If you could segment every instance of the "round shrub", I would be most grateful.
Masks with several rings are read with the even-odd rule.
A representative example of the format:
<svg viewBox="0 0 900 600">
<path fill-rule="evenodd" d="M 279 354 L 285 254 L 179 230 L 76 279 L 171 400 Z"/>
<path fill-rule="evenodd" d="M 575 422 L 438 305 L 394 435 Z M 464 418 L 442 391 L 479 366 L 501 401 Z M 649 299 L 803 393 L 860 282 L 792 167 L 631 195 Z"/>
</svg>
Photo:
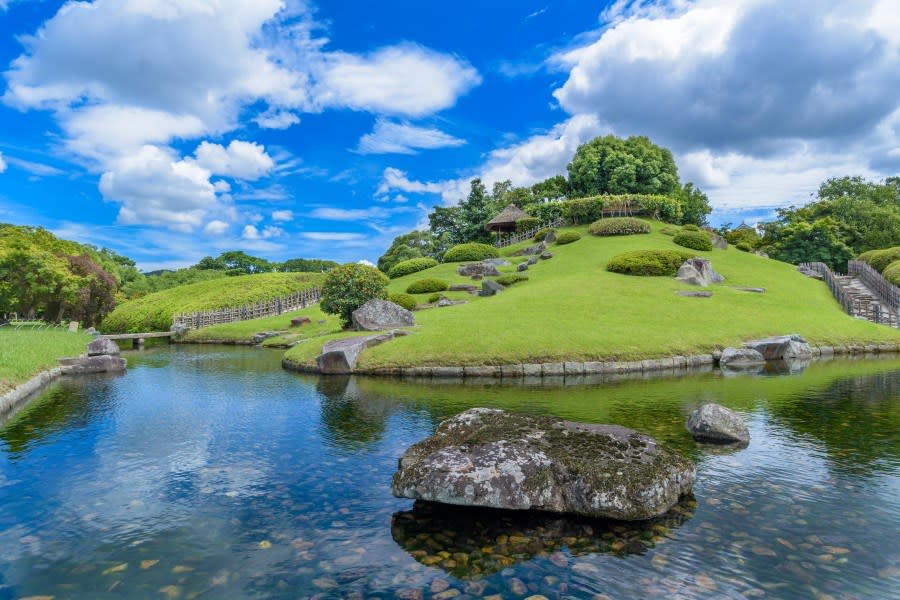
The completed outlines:
<svg viewBox="0 0 900 600">
<path fill-rule="evenodd" d="M 428 299 L 428 303 L 433 304 L 437 302 L 442 298 L 441 294 L 437 293 L 431 295 Z"/>
<path fill-rule="evenodd" d="M 322 285 L 320 306 L 323 312 L 338 315 L 345 326 L 350 323 L 352 312 L 370 300 L 375 299 L 386 299 L 388 295 L 386 290 L 389 280 L 385 275 L 375 268 L 365 265 L 354 263 L 339 266 L 328 272 Z"/>
<path fill-rule="evenodd" d="M 406 290 L 407 294 L 421 294 L 426 293 L 439 292 L 447 290 L 449 286 L 447 282 L 443 280 L 432 278 L 416 280 L 408 286 Z"/>
<path fill-rule="evenodd" d="M 690 231 L 697 232 L 701 231 L 699 227 L 697 225 L 693 224 L 687 224 L 682 226 L 681 230 L 684 231 Z"/>
<path fill-rule="evenodd" d="M 677 250 L 640 250 L 622 253 L 611 257 L 606 266 L 607 271 L 629 275 L 648 276 L 674 276 L 677 272 L 679 267 L 687 260 L 694 257 L 693 253 Z"/>
<path fill-rule="evenodd" d="M 900 259 L 900 247 L 894 247 L 877 251 L 868 259 L 868 264 L 874 269 L 880 272 L 882 272 L 892 263 Z"/>
<path fill-rule="evenodd" d="M 855 260 L 867 263 L 868 264 L 871 259 L 876 253 L 881 250 L 875 249 L 876 250 L 871 250 L 864 252 L 857 256 Z"/>
<path fill-rule="evenodd" d="M 402 261 L 393 266 L 387 273 L 390 278 L 393 279 L 424 270 L 435 266 L 439 263 L 435 259 L 427 257 L 415 258 Z"/>
<path fill-rule="evenodd" d="M 672 237 L 670 236 L 675 236 L 678 232 L 678 230 L 673 227 L 669 226 L 664 226 L 659 232 L 663 234 Z"/>
<path fill-rule="evenodd" d="M 602 219 L 594 222 L 589 226 L 588 230 L 592 235 L 603 236 L 642 234 L 650 233 L 651 229 L 649 223 L 642 220 L 630 217 L 612 217 L 614 218 Z"/>
<path fill-rule="evenodd" d="M 510 273 L 495 278 L 496 282 L 506 287 L 522 281 L 526 281 L 530 278 L 526 275 L 518 273 Z"/>
<path fill-rule="evenodd" d="M 388 296 L 388 300 L 402 307 L 407 310 L 413 310 L 416 308 L 417 304 L 415 297 L 409 294 L 401 293 L 391 294 Z"/>
<path fill-rule="evenodd" d="M 563 245 L 572 243 L 581 239 L 581 235 L 577 232 L 572 231 L 568 231 L 562 233 L 557 236 L 556 245 Z"/>
<path fill-rule="evenodd" d="M 739 250 L 745 252 L 751 252 L 752 248 L 751 244 L 745 241 L 744 241 L 737 243 L 735 247 Z"/>
<path fill-rule="evenodd" d="M 673 242 L 678 245 L 700 251 L 712 251 L 712 241 L 707 233 L 700 231 L 682 230 L 673 238 Z"/>
<path fill-rule="evenodd" d="M 447 250 L 443 257 L 444 262 L 478 261 L 489 258 L 499 258 L 499 252 L 497 248 L 486 244 L 478 243 L 465 243 L 453 247 Z"/>
<path fill-rule="evenodd" d="M 533 229 L 540 226 L 541 222 L 540 219 L 533 217 L 525 217 L 520 219 L 515 222 L 515 228 L 517 233 L 522 233 Z"/>
<path fill-rule="evenodd" d="M 533 236 L 532 240 L 537 243 L 544 241 L 545 237 L 551 233 L 557 230 L 550 228 L 542 228 Z"/>
<path fill-rule="evenodd" d="M 900 260 L 895 261 L 885 268 L 882 274 L 885 279 L 889 282 L 896 286 L 900 286 Z"/>
</svg>

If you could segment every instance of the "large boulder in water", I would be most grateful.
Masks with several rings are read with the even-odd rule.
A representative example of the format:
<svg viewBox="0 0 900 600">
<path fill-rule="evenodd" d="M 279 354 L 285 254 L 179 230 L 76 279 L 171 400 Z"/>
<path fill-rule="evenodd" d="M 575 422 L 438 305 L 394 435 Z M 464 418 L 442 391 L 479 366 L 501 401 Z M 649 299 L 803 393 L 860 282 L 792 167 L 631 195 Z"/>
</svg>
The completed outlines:
<svg viewBox="0 0 900 600">
<path fill-rule="evenodd" d="M 351 313 L 352 329 L 362 331 L 378 331 L 415 325 L 415 319 L 412 312 L 390 301 L 373 298 Z"/>
<path fill-rule="evenodd" d="M 402 457 L 392 481 L 392 492 L 396 496 L 457 505 L 519 510 L 536 510 L 622 520 L 643 520 L 664 514 L 692 489 L 696 474 L 695 464 L 650 437 L 625 427 L 568 422 L 541 416 L 515 414 L 495 409 L 473 408 L 442 422 L 432 436 L 410 447 Z"/>
<path fill-rule="evenodd" d="M 766 360 L 764 356 L 755 350 L 748 348 L 728 348 L 724 349 L 718 363 L 723 367 L 740 368 L 759 366 L 765 364 Z"/>
<path fill-rule="evenodd" d="M 88 343 L 87 348 L 87 353 L 88 357 L 109 355 L 116 356 L 120 354 L 120 349 L 116 343 L 112 340 L 104 338 L 97 338 Z"/>
<path fill-rule="evenodd" d="M 696 285 L 705 287 L 713 283 L 718 283 L 724 281 L 724 277 L 715 271 L 712 266 L 711 262 L 707 259 L 699 257 L 696 257 L 686 260 L 679 269 L 676 276 L 679 281 L 691 285 Z"/>
<path fill-rule="evenodd" d="M 779 336 L 746 342 L 744 346 L 749 349 L 752 349 L 758 352 L 767 360 L 778 360 L 800 358 L 808 358 L 812 355 L 811 350 L 807 342 L 798 334 Z"/>
<path fill-rule="evenodd" d="M 687 429 L 696 441 L 725 444 L 735 444 L 748 445 L 750 437 L 748 430 L 740 416 L 736 413 L 720 405 L 713 403 L 703 405 L 691 414 L 686 424 Z"/>
</svg>

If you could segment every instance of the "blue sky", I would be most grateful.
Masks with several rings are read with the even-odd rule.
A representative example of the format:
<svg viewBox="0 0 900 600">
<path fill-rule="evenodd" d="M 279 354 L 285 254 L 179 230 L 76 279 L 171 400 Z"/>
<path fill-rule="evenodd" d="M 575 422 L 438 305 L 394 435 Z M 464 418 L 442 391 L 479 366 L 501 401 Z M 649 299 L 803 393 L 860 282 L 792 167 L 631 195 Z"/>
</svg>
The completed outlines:
<svg viewBox="0 0 900 600">
<path fill-rule="evenodd" d="M 0 0 L 0 222 L 42 225 L 67 238 L 106 246 L 134 258 L 145 269 L 182 267 L 225 250 L 240 249 L 275 260 L 298 256 L 375 261 L 394 237 L 424 223 L 431 206 L 452 203 L 465 195 L 471 177 L 525 185 L 562 172 L 578 145 L 599 134 L 644 135 L 674 151 L 682 180 L 696 182 L 713 201 L 713 222 L 757 221 L 778 207 L 805 202 L 826 177 L 857 174 L 876 179 L 900 173 L 900 10 L 897 0 L 697 0 L 456 2 L 452 3 L 271 0 L 101 0 L 65 3 L 51 0 Z"/>
</svg>

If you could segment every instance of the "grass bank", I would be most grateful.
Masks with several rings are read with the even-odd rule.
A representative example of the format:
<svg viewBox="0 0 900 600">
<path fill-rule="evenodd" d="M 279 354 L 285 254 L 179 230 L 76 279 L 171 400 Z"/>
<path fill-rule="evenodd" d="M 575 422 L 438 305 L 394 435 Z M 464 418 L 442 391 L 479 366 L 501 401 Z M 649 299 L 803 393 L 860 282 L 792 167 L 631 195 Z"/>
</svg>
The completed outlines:
<svg viewBox="0 0 900 600">
<path fill-rule="evenodd" d="M 18 330 L 7 327 L 0 327 L 0 395 L 10 391 L 39 373 L 57 366 L 57 359 L 66 356 L 76 356 L 82 354 L 92 336 L 82 333 L 70 333 L 63 329 L 50 329 L 36 330 L 23 328 Z"/>
<path fill-rule="evenodd" d="M 266 339 L 263 345 L 277 347 L 296 343 L 306 339 L 341 332 L 340 320 L 335 316 L 323 313 L 317 304 L 300 310 L 269 317 L 220 325 L 189 331 L 181 341 L 194 343 L 250 344 L 259 332 L 280 332 L 281 335 Z M 291 319 L 301 316 L 307 316 L 311 322 L 300 327 L 290 328 Z"/>
<path fill-rule="evenodd" d="M 845 314 L 822 282 L 799 275 L 794 266 L 733 249 L 694 252 L 711 260 L 715 269 L 726 278 L 725 282 L 711 286 L 712 298 L 681 297 L 675 292 L 691 288 L 670 277 L 640 277 L 610 273 L 604 269 L 609 258 L 621 252 L 646 249 L 683 249 L 659 231 L 665 225 L 653 222 L 651 234 L 614 237 L 591 237 L 584 227 L 566 228 L 581 233 L 584 238 L 568 245 L 549 247 L 555 257 L 532 266 L 526 273 L 530 280 L 511 286 L 495 297 L 481 298 L 460 292 L 446 294 L 467 304 L 416 311 L 416 333 L 367 350 L 358 363 L 360 369 L 413 366 L 478 365 L 576 361 L 622 361 L 667 356 L 706 353 L 754 338 L 796 332 L 818 345 L 900 342 L 900 331 L 851 318 Z M 403 292 L 411 282 L 424 278 L 439 278 L 451 283 L 475 283 L 456 274 L 457 264 L 445 264 L 391 281 L 390 292 Z M 290 362 L 307 365 L 319 349 L 312 343 L 289 350 L 284 357 Z M 737 287 L 765 287 L 763 294 L 740 291 Z M 523 244 L 506 250 L 512 255 Z M 500 271 L 515 272 L 515 264 Z M 520 262 L 524 257 L 510 257 L 511 261 Z M 424 303 L 428 294 L 417 297 Z"/>
<path fill-rule="evenodd" d="M 322 274 L 300 273 L 268 273 L 255 275 L 228 277 L 172 288 L 129 301 L 119 306 L 104 319 L 101 330 L 105 333 L 168 331 L 176 314 L 242 306 L 273 299 L 320 285 L 323 279 Z"/>
</svg>

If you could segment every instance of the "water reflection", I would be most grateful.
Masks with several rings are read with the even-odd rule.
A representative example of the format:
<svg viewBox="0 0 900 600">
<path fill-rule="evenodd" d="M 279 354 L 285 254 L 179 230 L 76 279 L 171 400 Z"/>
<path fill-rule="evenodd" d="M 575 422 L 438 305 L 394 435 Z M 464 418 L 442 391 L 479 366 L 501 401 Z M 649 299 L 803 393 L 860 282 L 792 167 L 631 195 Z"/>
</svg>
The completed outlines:
<svg viewBox="0 0 900 600">
<path fill-rule="evenodd" d="M 346 376 L 317 378 L 316 389 L 321 396 L 320 410 L 323 438 L 329 445 L 344 451 L 351 452 L 369 447 L 380 441 L 384 434 L 387 420 L 396 403 L 377 398 L 368 397 L 359 388 L 356 377 Z"/>
</svg>

